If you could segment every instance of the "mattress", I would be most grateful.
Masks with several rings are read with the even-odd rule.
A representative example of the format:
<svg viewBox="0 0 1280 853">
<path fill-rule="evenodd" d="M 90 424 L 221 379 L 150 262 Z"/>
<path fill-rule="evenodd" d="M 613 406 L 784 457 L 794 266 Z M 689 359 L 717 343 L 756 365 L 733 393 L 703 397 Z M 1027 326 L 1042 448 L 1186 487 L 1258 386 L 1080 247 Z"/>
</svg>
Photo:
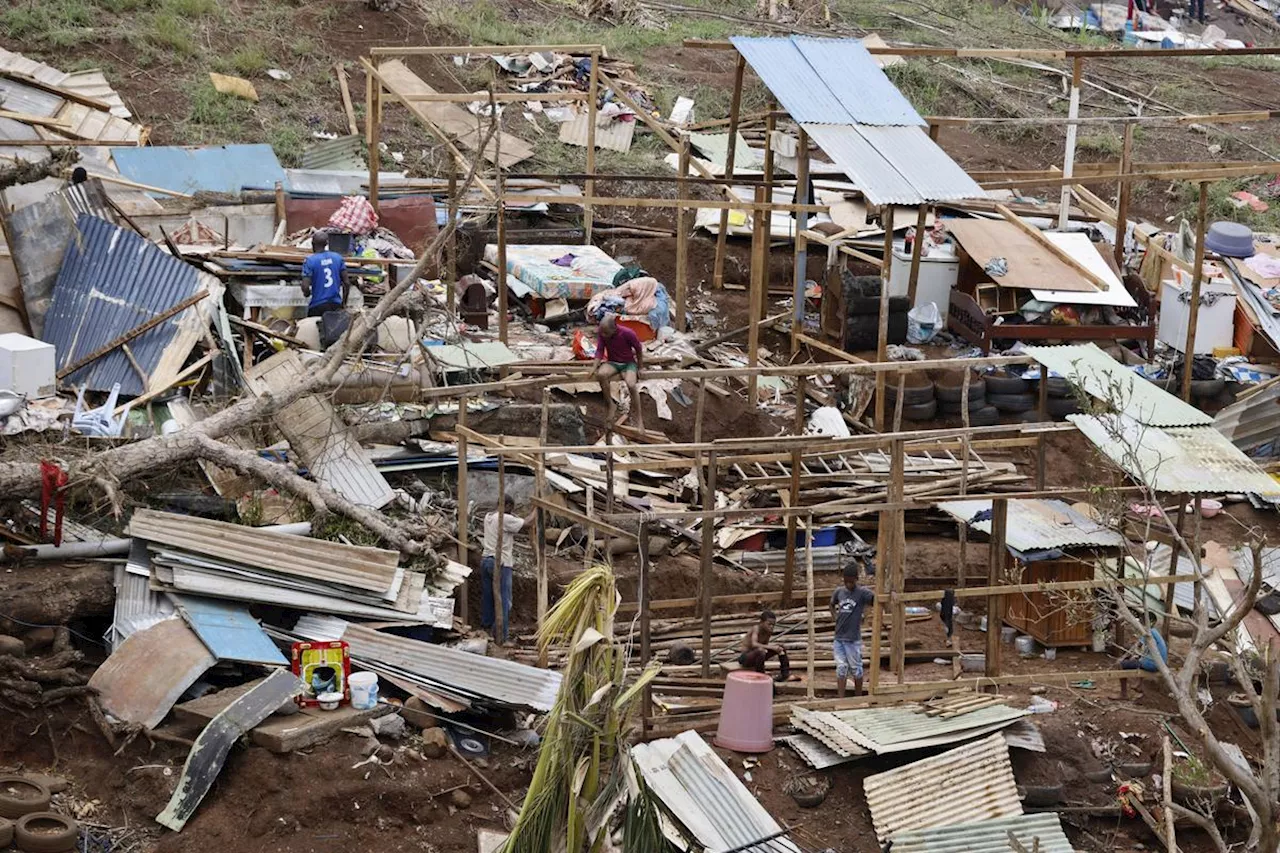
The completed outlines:
<svg viewBox="0 0 1280 853">
<path fill-rule="evenodd" d="M 506 251 L 507 274 L 517 279 L 541 298 L 565 298 L 575 300 L 586 300 L 598 292 L 612 288 L 612 281 L 622 266 L 600 248 L 590 245 L 508 245 Z M 484 260 L 497 267 L 497 244 L 488 244 L 484 252 Z M 552 262 L 572 255 L 567 266 Z"/>
</svg>

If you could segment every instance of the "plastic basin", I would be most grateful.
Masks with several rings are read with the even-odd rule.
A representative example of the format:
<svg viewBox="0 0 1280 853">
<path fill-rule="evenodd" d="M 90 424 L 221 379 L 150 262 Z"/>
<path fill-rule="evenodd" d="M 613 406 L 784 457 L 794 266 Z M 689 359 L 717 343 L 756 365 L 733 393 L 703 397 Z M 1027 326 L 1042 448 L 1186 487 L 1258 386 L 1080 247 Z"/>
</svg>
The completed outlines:
<svg viewBox="0 0 1280 853">
<path fill-rule="evenodd" d="M 1205 239 L 1206 248 L 1220 255 L 1241 258 L 1252 256 L 1256 251 L 1251 230 L 1243 224 L 1225 221 L 1213 222 L 1208 228 Z"/>
<path fill-rule="evenodd" d="M 765 674 L 747 671 L 736 671 L 729 674 L 726 683 L 718 729 L 714 742 L 717 746 L 745 753 L 765 753 L 773 749 L 773 724 L 772 717 L 773 695 L 773 679 Z"/>
</svg>

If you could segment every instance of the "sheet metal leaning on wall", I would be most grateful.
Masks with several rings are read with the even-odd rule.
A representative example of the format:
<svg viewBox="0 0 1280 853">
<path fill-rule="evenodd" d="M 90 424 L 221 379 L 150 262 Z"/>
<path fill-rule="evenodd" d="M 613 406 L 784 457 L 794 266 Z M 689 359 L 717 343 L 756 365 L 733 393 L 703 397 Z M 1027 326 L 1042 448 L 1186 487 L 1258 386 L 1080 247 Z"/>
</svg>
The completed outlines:
<svg viewBox="0 0 1280 853">
<path fill-rule="evenodd" d="M 116 382 L 126 398 L 172 384 L 208 325 L 223 288 L 219 280 L 172 256 L 134 233 L 94 216 L 82 213 L 76 220 L 76 236 L 67 251 L 57 277 L 42 339 L 55 346 L 59 371 L 101 348 L 106 344 L 202 290 L 210 297 L 170 318 L 129 342 L 128 347 L 137 368 L 119 347 L 64 378 L 65 383 L 107 393 Z"/>
</svg>

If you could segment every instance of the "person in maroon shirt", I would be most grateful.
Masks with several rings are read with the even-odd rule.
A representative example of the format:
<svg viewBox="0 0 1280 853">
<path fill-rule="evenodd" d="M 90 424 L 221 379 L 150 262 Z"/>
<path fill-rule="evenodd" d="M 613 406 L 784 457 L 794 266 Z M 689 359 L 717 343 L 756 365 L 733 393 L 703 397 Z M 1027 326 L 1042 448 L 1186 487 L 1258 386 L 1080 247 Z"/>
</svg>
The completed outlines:
<svg viewBox="0 0 1280 853">
<path fill-rule="evenodd" d="M 618 325 L 616 314 L 606 314 L 598 326 L 597 346 L 592 376 L 599 381 L 608 406 L 607 420 L 612 423 L 616 416 L 616 405 L 613 399 L 611 385 L 614 377 L 621 375 L 628 389 L 630 408 L 635 417 L 634 426 L 643 432 L 643 414 L 637 390 L 638 373 L 642 366 L 643 347 L 637 335 L 629 329 Z"/>
</svg>

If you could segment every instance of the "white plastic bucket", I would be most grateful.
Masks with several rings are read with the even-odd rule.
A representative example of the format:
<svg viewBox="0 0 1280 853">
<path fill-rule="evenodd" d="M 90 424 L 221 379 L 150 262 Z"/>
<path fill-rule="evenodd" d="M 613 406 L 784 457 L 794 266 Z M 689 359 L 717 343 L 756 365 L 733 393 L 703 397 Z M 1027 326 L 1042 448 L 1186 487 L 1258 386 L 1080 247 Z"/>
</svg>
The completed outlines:
<svg viewBox="0 0 1280 853">
<path fill-rule="evenodd" d="M 378 701 L 378 678 L 377 673 L 362 671 L 350 675 L 348 683 L 350 688 L 351 706 L 358 710 L 369 710 L 374 708 Z"/>
</svg>

